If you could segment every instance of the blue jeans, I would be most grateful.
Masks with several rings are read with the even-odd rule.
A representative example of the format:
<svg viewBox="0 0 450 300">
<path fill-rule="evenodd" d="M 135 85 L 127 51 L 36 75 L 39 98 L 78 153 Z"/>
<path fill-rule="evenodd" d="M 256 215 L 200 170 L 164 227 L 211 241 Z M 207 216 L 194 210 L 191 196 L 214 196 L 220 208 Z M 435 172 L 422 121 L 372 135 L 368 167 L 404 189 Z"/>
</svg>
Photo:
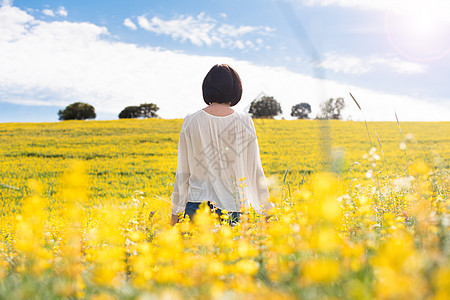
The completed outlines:
<svg viewBox="0 0 450 300">
<path fill-rule="evenodd" d="M 191 221 L 192 220 L 193 220 L 195 214 L 201 203 L 187 202 L 184 216 L 188 215 Z M 236 223 L 240 221 L 240 212 L 230 212 L 228 213 L 229 217 L 227 221 L 230 225 L 234 225 Z M 219 219 L 223 215 L 222 210 L 215 207 L 208 200 L 207 204 L 212 211 L 213 209 L 217 215 L 218 213 Z"/>
</svg>

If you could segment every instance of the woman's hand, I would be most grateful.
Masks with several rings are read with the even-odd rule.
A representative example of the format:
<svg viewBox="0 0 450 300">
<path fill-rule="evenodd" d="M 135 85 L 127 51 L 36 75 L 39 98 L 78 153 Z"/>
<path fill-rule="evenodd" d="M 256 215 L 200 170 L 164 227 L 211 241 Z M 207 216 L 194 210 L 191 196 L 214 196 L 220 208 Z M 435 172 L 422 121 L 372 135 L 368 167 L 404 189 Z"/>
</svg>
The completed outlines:
<svg viewBox="0 0 450 300">
<path fill-rule="evenodd" d="M 171 226 L 173 226 L 177 223 L 178 223 L 179 218 L 178 215 L 176 215 L 172 214 L 170 222 Z"/>
</svg>

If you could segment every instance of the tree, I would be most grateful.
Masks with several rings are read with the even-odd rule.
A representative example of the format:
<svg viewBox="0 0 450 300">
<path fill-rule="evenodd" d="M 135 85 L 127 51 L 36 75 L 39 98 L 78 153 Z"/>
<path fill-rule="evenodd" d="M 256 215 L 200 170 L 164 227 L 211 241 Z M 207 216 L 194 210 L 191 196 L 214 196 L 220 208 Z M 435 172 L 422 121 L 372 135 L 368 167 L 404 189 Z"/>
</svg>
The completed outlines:
<svg viewBox="0 0 450 300">
<path fill-rule="evenodd" d="M 125 118 L 155 118 L 159 116 L 155 112 L 159 110 L 159 108 L 156 104 L 150 103 L 144 103 L 146 104 L 142 104 L 139 106 L 130 106 L 126 107 L 120 112 L 119 117 L 120 119 Z"/>
<path fill-rule="evenodd" d="M 58 112 L 59 120 L 76 120 L 95 119 L 96 117 L 95 109 L 92 105 L 85 103 L 80 102 L 76 102 L 67 106 L 64 110 L 59 110 Z"/>
<path fill-rule="evenodd" d="M 250 106 L 249 111 L 253 118 L 272 118 L 282 113 L 281 107 L 279 102 L 277 101 L 272 97 L 266 96 L 264 96 L 259 99 L 257 99 L 253 100 Z"/>
<path fill-rule="evenodd" d="M 130 106 L 126 107 L 120 112 L 119 117 L 120 119 L 125 118 L 136 118 L 140 117 L 141 111 L 139 106 Z"/>
<path fill-rule="evenodd" d="M 330 99 L 321 104 L 321 113 L 316 117 L 319 119 L 334 119 L 339 120 L 342 118 L 341 113 L 342 110 L 345 106 L 344 99 L 342 98 L 330 98 Z"/>
<path fill-rule="evenodd" d="M 304 102 L 302 103 L 297 104 L 293 106 L 292 106 L 290 115 L 299 119 L 307 119 L 310 117 L 307 115 L 311 113 L 311 108 L 310 104 Z"/>
<path fill-rule="evenodd" d="M 150 103 L 140 104 L 141 112 L 141 117 L 146 118 L 155 118 L 159 116 L 155 113 L 159 110 L 159 108 L 156 104 Z"/>
</svg>

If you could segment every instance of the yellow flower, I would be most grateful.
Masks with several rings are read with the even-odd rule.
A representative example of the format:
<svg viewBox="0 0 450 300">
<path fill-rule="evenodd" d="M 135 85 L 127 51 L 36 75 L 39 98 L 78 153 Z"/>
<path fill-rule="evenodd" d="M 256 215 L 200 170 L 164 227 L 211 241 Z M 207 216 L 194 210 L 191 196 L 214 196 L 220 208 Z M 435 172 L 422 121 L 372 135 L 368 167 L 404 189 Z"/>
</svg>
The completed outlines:
<svg viewBox="0 0 450 300">
<path fill-rule="evenodd" d="M 431 170 L 429 166 L 422 160 L 417 160 L 411 165 L 410 165 L 408 169 L 411 175 L 417 176 L 422 175 L 427 175 Z"/>
<path fill-rule="evenodd" d="M 339 265 L 337 261 L 332 259 L 322 258 L 323 259 L 318 259 L 307 261 L 302 267 L 302 275 L 309 281 L 316 283 L 329 283 L 334 281 L 338 278 L 339 274 Z"/>
<path fill-rule="evenodd" d="M 227 272 L 223 263 L 219 261 L 213 261 L 208 264 L 207 271 L 210 274 L 216 276 L 220 276 L 225 274 Z"/>
<path fill-rule="evenodd" d="M 248 275 L 253 275 L 257 273 L 259 269 L 259 264 L 256 262 L 252 260 L 248 259 L 244 259 L 237 262 L 235 267 L 237 272 L 240 273 L 242 273 Z"/>
</svg>

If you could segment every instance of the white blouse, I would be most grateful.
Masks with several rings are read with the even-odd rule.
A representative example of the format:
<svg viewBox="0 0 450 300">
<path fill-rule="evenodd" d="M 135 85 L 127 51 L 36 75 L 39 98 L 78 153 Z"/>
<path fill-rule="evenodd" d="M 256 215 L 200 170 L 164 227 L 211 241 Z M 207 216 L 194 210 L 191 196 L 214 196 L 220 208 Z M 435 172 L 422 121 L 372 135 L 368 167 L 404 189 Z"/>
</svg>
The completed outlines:
<svg viewBox="0 0 450 300">
<path fill-rule="evenodd" d="M 269 200 L 269 193 L 261 163 L 259 149 L 254 124 L 249 115 L 235 111 L 231 115 L 221 117 L 212 115 L 202 110 L 186 116 L 183 122 L 179 138 L 177 168 L 173 192 L 171 196 L 171 205 L 172 213 L 176 215 L 184 211 L 187 202 L 198 202 L 211 201 L 220 209 L 232 212 L 239 212 L 242 204 L 249 209 L 250 204 L 255 211 L 261 214 L 274 206 Z"/>
</svg>

